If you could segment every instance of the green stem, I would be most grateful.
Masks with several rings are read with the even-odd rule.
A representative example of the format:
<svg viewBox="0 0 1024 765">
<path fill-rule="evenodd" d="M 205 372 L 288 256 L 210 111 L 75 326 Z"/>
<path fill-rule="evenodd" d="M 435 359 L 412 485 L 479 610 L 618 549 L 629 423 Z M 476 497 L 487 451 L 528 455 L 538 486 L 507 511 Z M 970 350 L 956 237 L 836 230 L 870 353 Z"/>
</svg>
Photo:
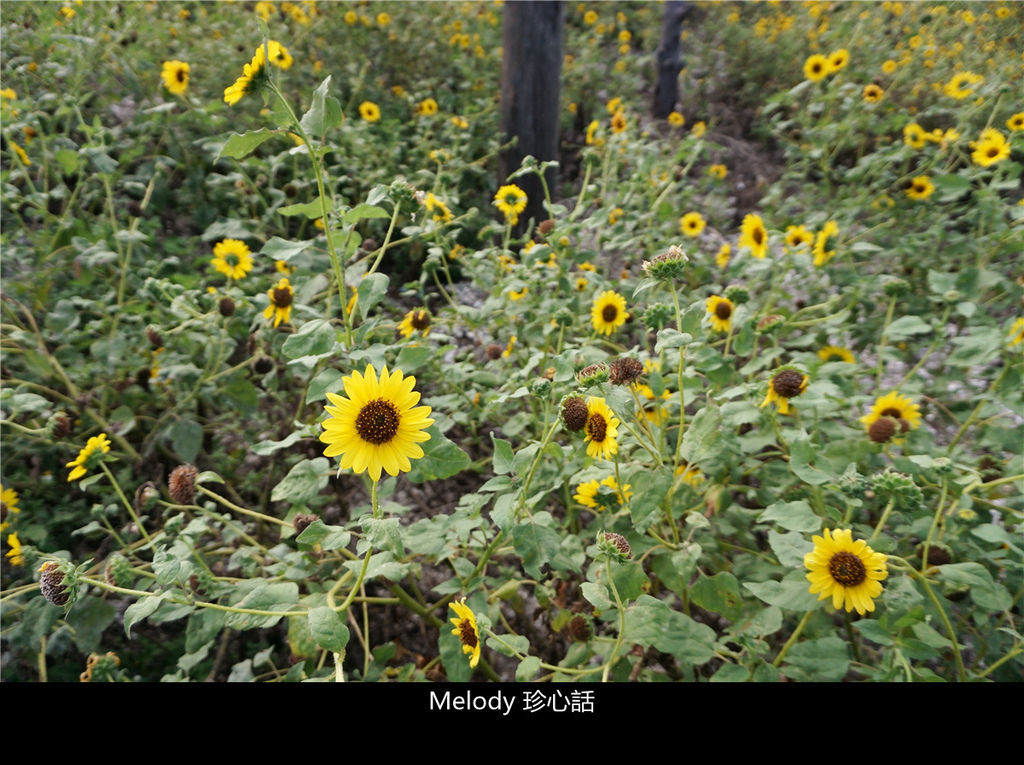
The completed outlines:
<svg viewBox="0 0 1024 765">
<path fill-rule="evenodd" d="M 785 655 L 796 641 L 808 622 L 813 611 L 807 611 L 804 615 L 799 623 L 772 663 L 772 667 L 779 667 Z"/>
<path fill-rule="evenodd" d="M 919 572 L 911 565 L 904 560 L 909 574 L 914 578 L 919 581 L 938 612 L 940 617 L 944 624 L 948 633 L 954 654 L 959 682 L 965 682 L 967 678 L 955 631 L 945 611 L 928 582 L 926 577 Z"/>
<path fill-rule="evenodd" d="M 927 570 L 928 564 L 928 557 L 931 541 L 941 518 L 948 489 L 948 483 L 944 480 L 942 486 L 940 497 L 929 531 L 923 544 L 921 556 L 921 570 L 922 574 Z"/>
<path fill-rule="evenodd" d="M 611 569 L 611 554 L 606 554 L 606 569 L 608 573 L 609 584 L 612 591 L 619 614 L 619 625 L 618 636 L 608 659 L 605 663 L 602 673 L 602 682 L 607 682 L 611 669 L 616 662 L 617 656 L 625 637 L 625 610 L 615 584 Z"/>
<path fill-rule="evenodd" d="M 892 296 L 890 299 L 883 325 L 882 333 L 877 351 L 878 355 L 878 361 L 876 371 L 876 388 L 881 389 L 881 385 L 884 365 L 884 352 L 887 342 L 887 332 L 892 319 L 896 302 L 896 296 Z"/>
<path fill-rule="evenodd" d="M 280 519 L 242 507 L 213 492 L 201 485 L 195 487 L 200 491 L 226 507 L 235 511 L 254 518 L 279 525 L 285 527 L 292 527 L 289 523 Z"/>
<path fill-rule="evenodd" d="M 151 544 L 152 540 L 149 536 L 142 522 L 136 512 L 133 505 L 129 502 L 115 478 L 105 463 L 101 462 L 99 465 L 110 481 L 119 497 L 129 513 L 147 544 Z"/>
<path fill-rule="evenodd" d="M 877 537 L 883 528 L 895 504 L 895 496 L 892 496 L 888 502 L 871 536 L 867 541 L 870 543 Z M 848 518 L 844 518 L 844 527 L 848 522 Z"/>
</svg>

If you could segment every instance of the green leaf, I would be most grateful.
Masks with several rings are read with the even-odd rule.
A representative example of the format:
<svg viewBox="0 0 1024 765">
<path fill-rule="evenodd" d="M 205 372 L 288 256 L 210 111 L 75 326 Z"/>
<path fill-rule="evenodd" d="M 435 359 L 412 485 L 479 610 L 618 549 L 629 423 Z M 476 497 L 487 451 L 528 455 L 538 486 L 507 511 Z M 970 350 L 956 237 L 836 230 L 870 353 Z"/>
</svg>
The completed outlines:
<svg viewBox="0 0 1024 765">
<path fill-rule="evenodd" d="M 805 611 L 817 609 L 819 605 L 817 597 L 809 592 L 809 585 L 802 571 L 794 571 L 784 577 L 782 581 L 744 582 L 743 586 L 765 603 L 784 609 L 798 611 Z"/>
<path fill-rule="evenodd" d="M 515 672 L 515 678 L 517 682 L 530 682 L 541 668 L 541 662 L 540 658 L 533 656 L 526 656 L 520 663 Z"/>
<path fill-rule="evenodd" d="M 513 651 L 523 654 L 528 654 L 530 647 L 529 640 L 526 636 L 502 634 L 501 639 L 506 645 L 496 642 L 491 642 L 491 647 L 497 652 L 507 656 L 514 656 Z"/>
<path fill-rule="evenodd" d="M 640 564 L 633 562 L 626 562 L 621 564 L 613 564 L 611 568 L 613 579 L 621 600 L 626 603 L 637 598 L 643 591 L 644 586 L 651 584 Z"/>
<path fill-rule="evenodd" d="M 721 438 L 721 413 L 718 406 L 710 404 L 702 408 L 688 424 L 684 434 L 681 449 L 681 458 L 692 464 L 699 464 L 717 454 L 723 448 L 724 444 Z"/>
<path fill-rule="evenodd" d="M 149 597 L 144 597 L 126 608 L 123 619 L 126 636 L 131 640 L 131 629 L 135 624 L 149 616 L 158 609 L 166 594 L 162 594 Z"/>
<path fill-rule="evenodd" d="M 314 200 L 306 203 L 298 203 L 278 208 L 277 212 L 282 215 L 288 217 L 302 215 L 309 219 L 318 219 L 323 217 L 323 206 L 321 202 L 321 197 L 317 196 Z"/>
<path fill-rule="evenodd" d="M 322 549 L 326 551 L 347 547 L 351 539 L 351 532 L 343 527 L 325 525 L 322 520 L 318 519 L 305 528 L 295 539 L 299 544 L 312 546 L 319 543 Z"/>
<path fill-rule="evenodd" d="M 203 434 L 202 426 L 192 420 L 183 418 L 174 423 L 168 431 L 172 446 L 176 454 L 181 458 L 182 462 L 190 463 L 194 461 L 202 446 Z"/>
<path fill-rule="evenodd" d="M 365 580 L 368 581 L 380 577 L 396 581 L 404 579 L 409 570 L 409 564 L 396 562 L 391 551 L 386 551 L 372 555 L 367 565 Z M 357 576 L 363 565 L 363 561 L 359 560 L 346 561 L 344 566 Z"/>
<path fill-rule="evenodd" d="M 302 433 L 298 432 L 294 432 L 280 441 L 273 441 L 265 440 L 254 445 L 251 450 L 254 454 L 261 456 L 267 456 L 275 452 L 293 445 L 303 437 Z"/>
<path fill-rule="evenodd" d="M 241 159 L 247 156 L 261 144 L 279 134 L 277 130 L 261 129 L 240 134 L 232 134 L 222 147 L 217 158 L 226 157 Z"/>
<path fill-rule="evenodd" d="M 343 215 L 342 222 L 346 225 L 351 225 L 362 219 L 377 219 L 382 218 L 386 219 L 392 217 L 389 213 L 379 206 L 367 204 L 358 204 Z"/>
<path fill-rule="evenodd" d="M 324 606 L 310 610 L 308 617 L 310 632 L 314 641 L 323 648 L 334 653 L 339 653 L 345 649 L 350 637 L 349 631 L 342 616 L 329 607 Z"/>
<path fill-rule="evenodd" d="M 804 556 L 814 548 L 804 533 L 793 531 L 786 533 L 778 533 L 773 529 L 769 531 L 768 540 L 773 552 L 781 565 L 787 568 L 797 567 L 803 565 Z M 814 531 L 819 530 L 815 527 Z"/>
<path fill-rule="evenodd" d="M 358 288 L 357 306 L 361 315 L 365 320 L 369 313 L 385 296 L 389 285 L 389 276 L 380 272 L 367 275 L 360 281 Z"/>
<path fill-rule="evenodd" d="M 448 478 L 462 471 L 471 464 L 471 459 L 461 448 L 441 434 L 436 425 L 431 425 L 427 431 L 430 435 L 430 440 L 420 444 L 424 452 L 424 458 L 412 460 L 412 469 L 408 474 L 409 480 L 415 483 L 422 483 L 429 480 L 442 479 Z"/>
<path fill-rule="evenodd" d="M 942 202 L 951 201 L 959 197 L 971 188 L 971 181 L 967 178 L 959 175 L 951 174 L 944 174 L 932 178 L 932 181 L 939 193 L 937 200 Z"/>
<path fill-rule="evenodd" d="M 310 108 L 301 118 L 300 124 L 304 131 L 313 136 L 321 136 L 328 130 L 340 124 L 340 108 L 336 116 L 327 104 L 328 92 L 331 78 L 329 74 L 314 91 Z"/>
<path fill-rule="evenodd" d="M 418 346 L 406 346 L 401 349 L 395 363 L 395 367 L 402 370 L 406 374 L 414 372 L 433 357 L 436 352 L 433 348 Z"/>
<path fill-rule="evenodd" d="M 190 654 L 198 651 L 205 645 L 213 641 L 226 624 L 226 612 L 219 611 L 206 608 L 201 608 L 190 616 L 186 628 L 186 637 L 185 652 Z"/>
<path fill-rule="evenodd" d="M 684 614 L 673 610 L 664 602 L 648 595 L 641 595 L 634 604 L 626 610 L 626 626 L 625 635 L 627 643 L 638 643 L 644 647 L 653 646 L 658 650 L 671 654 L 684 663 L 694 665 L 704 664 L 715 656 L 715 632 L 708 626 L 697 622 Z"/>
<path fill-rule="evenodd" d="M 580 587 L 583 597 L 597 609 L 603 611 L 609 610 L 614 608 L 614 604 L 610 597 L 607 587 L 603 584 L 592 582 L 583 582 Z"/>
<path fill-rule="evenodd" d="M 326 368 L 316 375 L 310 382 L 307 389 L 307 393 L 305 403 L 309 403 L 315 401 L 322 401 L 326 399 L 325 392 L 329 392 L 341 394 L 343 388 L 343 384 L 339 383 L 343 376 L 341 372 L 333 368 Z"/>
<path fill-rule="evenodd" d="M 388 550 L 398 557 L 404 556 L 404 544 L 402 536 L 402 530 L 398 518 L 393 517 L 376 519 L 371 517 L 363 517 L 362 526 L 364 533 L 364 538 L 357 544 L 357 552 L 361 557 L 369 547 L 382 550 Z"/>
<path fill-rule="evenodd" d="M 629 505 L 630 513 L 635 529 L 642 534 L 657 518 L 661 505 L 673 482 L 672 476 L 665 470 L 653 473 L 646 467 L 630 474 L 626 482 L 633 487 L 634 495 L 631 499 Z"/>
<path fill-rule="evenodd" d="M 890 323 L 886 331 L 886 335 L 890 340 L 897 341 L 903 340 L 914 335 L 918 335 L 931 333 L 933 329 L 929 324 L 916 315 L 904 316 Z"/>
<path fill-rule="evenodd" d="M 304 251 L 313 244 L 313 240 L 297 241 L 290 241 L 274 236 L 266 242 L 260 252 L 264 255 L 275 260 L 281 260 L 287 262 L 292 258 Z"/>
<path fill-rule="evenodd" d="M 259 580 L 245 580 L 235 585 L 236 591 L 231 599 L 231 605 L 236 607 L 264 611 L 288 611 L 297 603 L 299 598 L 298 585 L 294 582 L 269 583 Z M 226 626 L 239 630 L 271 627 L 278 623 L 282 617 L 273 615 L 265 616 L 241 613 L 230 613 L 227 617 Z"/>
<path fill-rule="evenodd" d="M 791 440 L 789 466 L 794 475 L 806 483 L 813 485 L 820 485 L 838 478 L 835 474 L 830 462 L 820 453 L 820 448 L 812 444 L 806 436 Z M 816 462 L 817 466 L 810 464 Z"/>
<path fill-rule="evenodd" d="M 295 359 L 306 356 L 318 355 L 328 353 L 333 349 L 335 341 L 335 331 L 328 321 L 321 319 L 305 322 L 298 331 L 287 338 L 282 347 L 282 352 L 288 359 Z"/>
<path fill-rule="evenodd" d="M 791 648 L 781 669 L 785 676 L 800 681 L 837 682 L 844 678 L 849 668 L 849 662 L 846 643 L 837 637 L 830 636 L 812 640 L 800 642 Z"/>
<path fill-rule="evenodd" d="M 286 501 L 292 504 L 308 504 L 328 483 L 330 471 L 330 463 L 328 459 L 323 457 L 318 457 L 311 460 L 305 459 L 295 464 L 284 478 L 274 487 L 271 497 L 272 501 Z"/>
<path fill-rule="evenodd" d="M 728 572 L 718 572 L 713 577 L 701 576 L 691 589 L 693 601 L 702 608 L 708 611 L 720 614 L 731 621 L 735 621 L 742 612 L 742 599 L 739 588 L 739 582 L 734 575 Z"/>
<path fill-rule="evenodd" d="M 789 531 L 805 532 L 815 532 L 821 529 L 821 519 L 815 514 L 806 501 L 802 500 L 786 503 L 780 502 L 774 503 L 764 510 L 758 518 L 759 522 L 769 522 L 774 523 Z"/>
<path fill-rule="evenodd" d="M 685 346 L 692 342 L 693 338 L 689 333 L 684 333 L 672 328 L 666 327 L 658 331 L 655 353 L 659 353 L 663 350 Z"/>
<path fill-rule="evenodd" d="M 524 570 L 532 577 L 536 579 L 542 579 L 541 566 L 550 562 L 559 553 L 561 544 L 561 535 L 553 529 L 533 522 L 525 522 L 516 526 L 512 532 L 512 543 L 517 554 L 521 557 Z"/>
<path fill-rule="evenodd" d="M 493 468 L 496 475 L 504 475 L 510 473 L 513 468 L 514 453 L 510 442 L 503 439 L 494 438 L 493 430 L 490 434 L 494 447 Z"/>
<path fill-rule="evenodd" d="M 745 665 L 727 663 L 721 666 L 710 679 L 710 682 L 746 682 L 750 680 L 750 671 Z"/>
</svg>

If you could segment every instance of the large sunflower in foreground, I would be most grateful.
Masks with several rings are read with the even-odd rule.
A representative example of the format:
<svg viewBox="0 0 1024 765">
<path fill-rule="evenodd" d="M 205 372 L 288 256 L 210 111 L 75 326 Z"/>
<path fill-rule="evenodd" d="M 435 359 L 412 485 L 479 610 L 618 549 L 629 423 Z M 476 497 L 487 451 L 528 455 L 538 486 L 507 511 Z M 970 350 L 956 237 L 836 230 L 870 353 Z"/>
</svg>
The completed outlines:
<svg viewBox="0 0 1024 765">
<path fill-rule="evenodd" d="M 623 325 L 628 317 L 625 298 L 614 291 L 609 290 L 603 292 L 594 301 L 591 312 L 592 325 L 597 332 L 606 335 L 611 335 L 614 330 Z"/>
<path fill-rule="evenodd" d="M 584 430 L 588 457 L 610 459 L 618 452 L 617 438 L 617 429 L 620 422 L 602 397 L 590 397 L 587 403 L 588 414 Z"/>
<path fill-rule="evenodd" d="M 861 615 L 875 610 L 873 599 L 882 593 L 881 581 L 887 577 L 886 555 L 874 552 L 863 540 L 853 541 L 851 529 L 830 531 L 826 529 L 823 536 L 813 536 L 814 550 L 804 556 L 804 565 L 810 570 L 806 577 L 811 584 L 809 591 L 821 600 L 831 597 L 835 609 L 845 608 L 848 613 L 854 609 Z"/>
<path fill-rule="evenodd" d="M 449 603 L 449 607 L 455 611 L 457 617 L 449 619 L 455 627 L 451 632 L 460 638 L 464 654 L 470 655 L 470 667 L 475 668 L 479 662 L 481 653 L 481 645 L 479 637 L 479 631 L 473 611 L 465 603 L 465 598 L 460 599 L 462 600 Z"/>
<path fill-rule="evenodd" d="M 333 406 L 326 406 L 325 410 L 330 415 L 322 424 L 324 431 L 318 439 L 328 445 L 324 452 L 327 457 L 341 456 L 340 468 L 352 468 L 355 473 L 367 472 L 374 481 L 379 480 L 382 470 L 393 476 L 411 469 L 410 459 L 422 458 L 425 454 L 419 444 L 431 438 L 425 429 L 435 421 L 429 417 L 432 407 L 416 406 L 421 395 L 414 391 L 415 377 L 405 377 L 399 369 L 389 373 L 386 366 L 382 369 L 379 380 L 374 366 L 368 364 L 364 373 L 355 372 L 342 380 L 347 398 L 328 392 L 327 397 Z"/>
<path fill-rule="evenodd" d="M 897 420 L 901 431 L 905 432 L 910 429 L 915 429 L 920 426 L 921 416 L 919 406 L 910 399 L 899 395 L 895 390 L 878 398 L 873 405 L 870 413 L 860 418 L 860 422 L 870 431 L 872 425 L 882 417 L 891 417 Z"/>
</svg>

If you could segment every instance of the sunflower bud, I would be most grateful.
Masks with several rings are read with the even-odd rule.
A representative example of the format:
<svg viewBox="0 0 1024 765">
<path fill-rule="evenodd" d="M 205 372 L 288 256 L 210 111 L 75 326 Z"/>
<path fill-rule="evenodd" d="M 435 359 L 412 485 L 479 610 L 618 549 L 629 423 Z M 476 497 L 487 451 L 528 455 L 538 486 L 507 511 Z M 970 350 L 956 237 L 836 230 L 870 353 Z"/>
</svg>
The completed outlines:
<svg viewBox="0 0 1024 765">
<path fill-rule="evenodd" d="M 723 296 L 738 305 L 749 302 L 750 298 L 750 294 L 746 287 L 738 285 L 733 285 L 726 288 Z"/>
<path fill-rule="evenodd" d="M 196 467 L 190 464 L 183 464 L 175 468 L 171 473 L 168 480 L 168 488 L 172 499 L 176 504 L 187 505 L 193 504 L 196 494 L 196 488 L 195 483 L 198 472 Z"/>
<path fill-rule="evenodd" d="M 565 308 L 560 308 L 555 313 L 553 317 L 556 324 L 565 327 L 569 326 L 573 323 L 574 319 L 573 313 L 569 310 Z"/>
<path fill-rule="evenodd" d="M 71 419 L 64 411 L 58 411 L 51 416 L 47 422 L 47 428 L 54 439 L 62 439 L 69 435 L 72 425 Z"/>
<path fill-rule="evenodd" d="M 125 587 L 129 587 L 134 583 L 135 577 L 130 563 L 126 557 L 119 553 L 115 552 L 107 558 L 104 568 L 104 578 L 107 583 L 116 586 Z"/>
<path fill-rule="evenodd" d="M 40 590 L 44 598 L 50 603 L 59 607 L 66 605 L 70 598 L 65 582 L 65 571 L 62 565 L 54 561 L 46 561 L 39 570 L 41 574 L 39 582 Z"/>
<path fill-rule="evenodd" d="M 756 324 L 756 329 L 758 332 L 767 333 L 782 325 L 785 321 L 785 317 L 777 314 L 768 314 L 768 315 L 761 317 Z"/>
<path fill-rule="evenodd" d="M 541 222 L 538 227 L 538 231 L 541 236 L 546 236 L 554 229 L 556 224 L 554 220 L 549 218 Z"/>
<path fill-rule="evenodd" d="M 676 245 L 671 245 L 667 252 L 657 255 L 649 261 L 642 262 L 642 268 L 649 277 L 666 282 L 684 278 L 688 257 L 684 251 Z"/>
<path fill-rule="evenodd" d="M 551 387 L 551 381 L 545 377 L 537 377 L 530 383 L 529 388 L 530 393 L 537 396 L 545 398 Z"/>
<path fill-rule="evenodd" d="M 888 442 L 895 434 L 899 426 L 896 420 L 892 417 L 884 416 L 876 420 L 868 429 L 868 436 L 871 441 L 879 444 Z"/>
<path fill-rule="evenodd" d="M 911 290 L 909 285 L 905 280 L 898 278 L 892 278 L 883 283 L 882 287 L 884 294 L 890 297 L 900 297 L 909 294 Z"/>
<path fill-rule="evenodd" d="M 594 636 L 594 630 L 591 620 L 586 616 L 582 614 L 576 614 L 570 620 L 566 626 L 565 630 L 572 639 L 577 642 L 587 642 Z"/>
<path fill-rule="evenodd" d="M 579 396 L 571 396 L 563 400 L 561 410 L 561 417 L 564 427 L 571 432 L 577 432 L 581 430 L 585 427 L 588 416 L 588 408 L 583 398 Z"/>
<path fill-rule="evenodd" d="M 941 543 L 933 542 L 929 547 L 928 551 L 927 562 L 930 565 L 944 565 L 952 562 L 952 550 L 946 545 Z M 924 545 L 922 542 L 915 551 L 916 555 L 920 557 L 924 551 Z"/>
<path fill-rule="evenodd" d="M 229 317 L 233 315 L 235 311 L 235 302 L 228 296 L 224 296 L 219 302 L 219 310 L 222 316 Z"/>
<path fill-rule="evenodd" d="M 588 366 L 577 372 L 576 377 L 579 384 L 584 387 L 596 385 L 606 382 L 609 378 L 609 373 L 608 366 L 603 363 L 596 363 Z"/>
<path fill-rule="evenodd" d="M 492 343 L 486 347 L 486 354 L 489 359 L 494 360 L 501 358 L 503 348 L 499 345 Z"/>
<path fill-rule="evenodd" d="M 609 372 L 609 379 L 612 384 L 625 386 L 635 382 L 644 371 L 643 364 L 637 360 L 632 358 L 624 357 L 613 360 L 610 365 Z"/>
<path fill-rule="evenodd" d="M 647 308 L 642 317 L 643 322 L 648 329 L 656 331 L 666 326 L 673 317 L 673 310 L 671 306 L 661 303 L 657 303 Z"/>
<path fill-rule="evenodd" d="M 260 355 L 262 356 L 257 357 L 253 363 L 253 369 L 257 374 L 264 375 L 270 372 L 273 368 L 273 363 L 270 358 Z"/>
<path fill-rule="evenodd" d="M 146 335 L 148 340 L 153 348 L 159 348 L 163 347 L 164 343 L 163 339 L 159 332 L 154 327 L 148 327 L 146 330 Z"/>
<path fill-rule="evenodd" d="M 631 549 L 627 540 L 620 534 L 609 532 L 603 532 L 598 540 L 598 548 L 603 552 L 622 561 L 629 559 L 631 555 Z"/>
<path fill-rule="evenodd" d="M 902 512 L 915 512 L 924 506 L 924 498 L 921 490 L 910 476 L 887 468 L 884 472 L 871 477 L 870 481 L 875 491 L 884 498 L 895 498 L 896 509 Z"/>
</svg>

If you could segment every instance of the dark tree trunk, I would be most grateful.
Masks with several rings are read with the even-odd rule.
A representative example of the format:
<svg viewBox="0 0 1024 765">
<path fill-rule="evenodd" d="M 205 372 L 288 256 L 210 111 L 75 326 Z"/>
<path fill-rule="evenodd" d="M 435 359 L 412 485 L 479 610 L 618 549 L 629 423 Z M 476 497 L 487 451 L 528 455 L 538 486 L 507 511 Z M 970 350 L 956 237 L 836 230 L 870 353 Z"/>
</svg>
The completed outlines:
<svg viewBox="0 0 1024 765">
<path fill-rule="evenodd" d="M 501 155 L 499 163 L 500 182 L 517 169 L 525 156 L 531 155 L 541 161 L 559 159 L 559 138 L 560 82 L 563 57 L 563 33 L 566 10 L 564 2 L 544 0 L 533 2 L 509 2 L 504 5 L 502 74 L 501 79 L 501 128 L 507 140 L 517 136 L 517 143 Z M 528 194 L 528 206 L 519 219 L 524 225 L 531 217 L 540 222 L 548 217 L 543 207 L 543 189 L 536 175 L 518 177 L 514 182 Z M 545 177 L 553 197 L 556 189 L 556 173 L 552 167 Z"/>
<path fill-rule="evenodd" d="M 678 76 L 683 66 L 681 53 L 680 34 L 683 19 L 690 13 L 691 7 L 689 3 L 681 0 L 668 0 L 664 5 L 660 41 L 656 56 L 657 66 L 657 75 L 652 110 L 653 116 L 664 119 L 674 110 L 679 99 L 678 86 Z"/>
</svg>

